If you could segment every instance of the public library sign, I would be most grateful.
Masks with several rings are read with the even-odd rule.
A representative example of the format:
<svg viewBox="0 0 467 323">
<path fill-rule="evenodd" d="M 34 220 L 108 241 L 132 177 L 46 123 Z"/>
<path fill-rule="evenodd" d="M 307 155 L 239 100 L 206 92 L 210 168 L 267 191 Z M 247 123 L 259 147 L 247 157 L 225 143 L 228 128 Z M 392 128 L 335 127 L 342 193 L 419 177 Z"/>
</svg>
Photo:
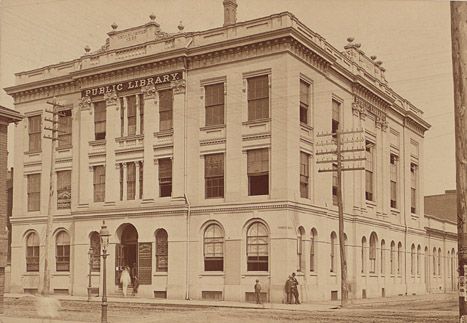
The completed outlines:
<svg viewBox="0 0 467 323">
<path fill-rule="evenodd" d="M 116 92 L 116 93 L 134 89 L 140 88 L 144 86 L 162 84 L 182 79 L 182 71 L 178 71 L 174 72 L 171 72 L 148 77 L 141 78 L 123 82 L 100 86 L 82 90 L 80 95 L 83 97 L 93 97 L 103 95 L 108 92 Z"/>
</svg>

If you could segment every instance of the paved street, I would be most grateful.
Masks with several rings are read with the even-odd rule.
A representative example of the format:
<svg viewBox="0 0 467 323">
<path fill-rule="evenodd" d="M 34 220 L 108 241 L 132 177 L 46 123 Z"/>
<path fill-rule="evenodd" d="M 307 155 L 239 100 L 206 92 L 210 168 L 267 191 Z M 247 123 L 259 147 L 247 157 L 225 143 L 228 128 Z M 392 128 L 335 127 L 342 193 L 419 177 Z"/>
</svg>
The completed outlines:
<svg viewBox="0 0 467 323">
<path fill-rule="evenodd" d="M 157 322 L 180 322 L 187 321 L 195 323 L 208 322 L 285 322 L 289 321 L 308 322 L 439 322 L 456 322 L 457 314 L 457 294 L 439 294 L 437 295 L 397 297 L 395 298 L 358 300 L 344 309 L 337 308 L 338 303 L 332 302 L 321 302 L 314 304 L 293 305 L 277 304 L 267 304 L 261 308 L 251 304 L 220 302 L 160 302 L 137 299 L 117 299 L 109 301 L 109 322 L 113 323 L 134 322 L 144 323 Z M 62 308 L 60 320 L 54 320 L 50 322 L 100 322 L 100 303 L 96 300 L 90 303 L 76 298 L 61 299 Z M 30 296 L 24 297 L 10 297 L 5 299 L 5 313 L 1 318 L 1 323 L 42 322 L 49 322 L 38 319 L 35 312 L 34 298 Z"/>
</svg>

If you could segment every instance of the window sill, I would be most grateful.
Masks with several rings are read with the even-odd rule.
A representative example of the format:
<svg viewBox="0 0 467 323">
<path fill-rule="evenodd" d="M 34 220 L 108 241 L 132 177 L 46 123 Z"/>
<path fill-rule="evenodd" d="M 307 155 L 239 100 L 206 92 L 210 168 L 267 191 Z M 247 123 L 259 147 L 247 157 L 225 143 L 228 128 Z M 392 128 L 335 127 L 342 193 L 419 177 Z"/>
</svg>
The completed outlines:
<svg viewBox="0 0 467 323">
<path fill-rule="evenodd" d="M 369 208 L 375 208 L 376 206 L 376 202 L 370 200 L 366 200 L 366 206 Z"/>
<path fill-rule="evenodd" d="M 101 139 L 99 140 L 89 141 L 89 145 L 92 146 L 101 146 L 106 144 L 106 140 L 105 139 Z"/>
<path fill-rule="evenodd" d="M 30 157 L 37 156 L 38 156 L 43 152 L 40 150 L 36 151 L 30 151 L 24 152 L 25 155 L 29 155 Z"/>
<path fill-rule="evenodd" d="M 25 272 L 24 271 L 23 276 L 26 276 L 35 277 L 40 275 L 39 271 L 35 272 Z"/>
<path fill-rule="evenodd" d="M 138 135 L 133 135 L 122 137 L 115 138 L 116 143 L 117 142 L 130 141 L 134 140 L 143 139 L 144 137 L 144 135 L 142 134 Z"/>
<path fill-rule="evenodd" d="M 335 272 L 330 272 L 330 276 L 333 277 L 337 277 L 337 273 Z"/>
<path fill-rule="evenodd" d="M 154 133 L 154 136 L 158 138 L 167 137 L 169 137 L 173 135 L 174 131 L 173 129 L 167 129 L 169 130 L 164 130 L 157 132 Z"/>
<path fill-rule="evenodd" d="M 413 218 L 417 218 L 418 220 L 419 216 L 420 215 L 413 213 L 411 213 L 411 217 Z"/>
<path fill-rule="evenodd" d="M 225 128 L 227 126 L 224 124 L 221 124 L 217 125 L 213 125 L 205 126 L 200 128 L 200 131 L 205 131 L 221 129 Z"/>
<path fill-rule="evenodd" d="M 56 151 L 70 151 L 72 149 L 72 145 L 68 145 L 66 146 L 56 147 Z"/>
<path fill-rule="evenodd" d="M 223 197 L 205 197 L 205 201 L 208 202 L 224 202 L 225 198 Z"/>
<path fill-rule="evenodd" d="M 270 276 L 270 274 L 269 272 L 257 271 L 252 271 L 242 274 L 242 278 L 246 277 L 257 276 Z"/>
<path fill-rule="evenodd" d="M 69 271 L 58 271 L 60 272 L 55 271 L 54 273 L 53 271 L 53 276 L 69 276 L 71 275 Z"/>
<path fill-rule="evenodd" d="M 313 127 L 308 124 L 300 122 L 300 126 L 306 129 L 307 130 L 311 131 L 312 129 L 313 131 Z"/>
<path fill-rule="evenodd" d="M 271 118 L 264 118 L 262 119 L 250 120 L 242 122 L 242 125 L 253 125 L 255 124 L 266 123 L 271 121 Z"/>
<path fill-rule="evenodd" d="M 35 215 L 39 215 L 40 211 L 40 209 L 38 210 L 28 210 L 27 212 L 30 214 Z"/>
<path fill-rule="evenodd" d="M 313 271 L 311 273 L 310 271 L 310 276 L 318 276 L 317 272 Z"/>
<path fill-rule="evenodd" d="M 390 211 L 392 212 L 390 213 L 395 213 L 400 214 L 400 209 L 394 208 L 391 207 Z"/>
<path fill-rule="evenodd" d="M 378 277 L 378 275 L 374 273 L 371 273 L 367 276 L 372 277 Z"/>
<path fill-rule="evenodd" d="M 168 272 L 156 272 L 152 274 L 154 275 L 152 276 L 168 276 Z"/>
<path fill-rule="evenodd" d="M 198 275 L 201 277 L 206 276 L 223 276 L 221 277 L 225 276 L 225 273 L 223 271 L 204 271 Z"/>
</svg>

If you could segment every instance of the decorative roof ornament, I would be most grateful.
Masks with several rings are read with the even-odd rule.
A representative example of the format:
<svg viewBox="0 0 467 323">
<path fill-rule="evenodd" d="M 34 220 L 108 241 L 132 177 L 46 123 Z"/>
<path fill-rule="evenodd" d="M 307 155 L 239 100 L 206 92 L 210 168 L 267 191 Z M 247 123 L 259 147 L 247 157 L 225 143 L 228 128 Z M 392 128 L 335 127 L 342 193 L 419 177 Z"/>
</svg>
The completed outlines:
<svg viewBox="0 0 467 323">
<path fill-rule="evenodd" d="M 373 61 L 376 60 L 377 56 L 376 55 L 373 55 L 370 57 Z"/>
<path fill-rule="evenodd" d="M 113 22 L 111 26 L 114 31 L 118 28 L 118 26 L 114 21 L 114 24 Z"/>
<path fill-rule="evenodd" d="M 181 33 L 184 29 L 184 27 L 182 21 L 181 20 L 178 26 L 179 33 L 180 31 Z"/>
<path fill-rule="evenodd" d="M 151 21 L 155 21 L 156 17 L 154 13 L 151 13 L 149 17 Z"/>
<path fill-rule="evenodd" d="M 90 52 L 91 48 L 90 49 L 89 45 L 86 45 L 84 48 L 86 54 L 88 54 Z"/>
</svg>

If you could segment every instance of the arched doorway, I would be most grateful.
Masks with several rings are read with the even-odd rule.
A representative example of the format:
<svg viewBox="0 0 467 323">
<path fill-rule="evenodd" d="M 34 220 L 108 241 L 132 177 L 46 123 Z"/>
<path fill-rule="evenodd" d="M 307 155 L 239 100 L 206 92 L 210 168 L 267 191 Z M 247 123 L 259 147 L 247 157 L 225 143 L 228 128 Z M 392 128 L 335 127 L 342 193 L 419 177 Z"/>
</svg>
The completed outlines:
<svg viewBox="0 0 467 323">
<path fill-rule="evenodd" d="M 117 230 L 117 236 L 119 237 L 120 243 L 116 244 L 115 260 L 116 264 L 115 266 L 116 270 L 115 277 L 115 284 L 119 285 L 120 281 L 120 276 L 121 272 L 125 266 L 129 267 L 131 272 L 137 275 L 138 273 L 138 233 L 135 227 L 131 224 L 122 224 Z"/>
</svg>

